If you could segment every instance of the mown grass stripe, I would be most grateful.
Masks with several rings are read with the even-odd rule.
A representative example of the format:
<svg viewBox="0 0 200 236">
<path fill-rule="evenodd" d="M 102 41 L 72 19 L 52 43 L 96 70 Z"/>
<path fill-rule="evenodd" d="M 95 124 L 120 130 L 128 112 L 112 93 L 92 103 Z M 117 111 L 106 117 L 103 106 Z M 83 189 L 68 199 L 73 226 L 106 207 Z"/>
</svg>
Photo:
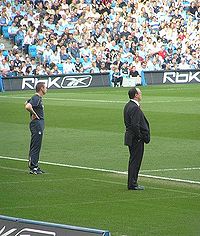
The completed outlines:
<svg viewBox="0 0 200 236">
<path fill-rule="evenodd" d="M 61 101 L 66 101 L 83 102 L 100 103 L 118 103 L 123 104 L 127 102 L 127 101 L 112 100 L 108 100 L 92 99 L 82 99 L 64 98 L 59 98 L 47 97 L 42 99 L 46 100 Z M 184 101 L 182 98 L 174 100 L 174 98 L 170 100 L 161 100 L 145 101 L 141 102 L 144 104 L 159 103 L 171 103 L 173 100 L 173 103 L 183 102 L 196 102 L 200 101 L 200 99 L 185 99 L 184 97 Z M 0 94 L 0 98 L 4 98 L 19 99 L 27 99 L 27 97 L 19 96 L 6 96 L 8 95 L 2 96 Z"/>
</svg>

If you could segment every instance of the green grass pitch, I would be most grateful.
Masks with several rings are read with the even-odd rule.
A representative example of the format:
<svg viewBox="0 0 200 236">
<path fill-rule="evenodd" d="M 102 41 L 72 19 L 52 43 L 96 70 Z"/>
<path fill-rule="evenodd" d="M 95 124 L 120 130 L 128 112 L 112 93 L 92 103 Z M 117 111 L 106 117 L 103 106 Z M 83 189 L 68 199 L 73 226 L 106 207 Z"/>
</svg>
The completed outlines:
<svg viewBox="0 0 200 236">
<path fill-rule="evenodd" d="M 141 87 L 143 95 L 142 108 L 150 122 L 152 138 L 150 144 L 145 146 L 145 152 L 139 182 L 145 186 L 145 191 L 130 191 L 126 190 L 127 175 L 123 174 L 86 169 L 82 169 L 46 164 L 40 165 L 47 172 L 43 175 L 33 176 L 28 174 L 27 162 L 4 158 L 12 158 L 27 159 L 30 138 L 29 127 L 29 115 L 24 109 L 24 102 L 35 92 L 31 91 L 0 93 L 0 214 L 20 218 L 109 230 L 113 236 L 200 236 L 200 230 L 200 100 L 200 85 L 196 84 L 189 85 L 153 86 Z M 49 90 L 44 99 L 46 122 L 45 132 L 41 154 L 41 161 L 48 163 L 62 164 L 123 172 L 127 171 L 128 157 L 127 147 L 123 146 L 124 127 L 123 120 L 123 108 L 128 99 L 127 92 L 129 88 L 90 88 L 92 89 Z M 145 177 L 141 175 L 157 177 L 161 179 Z M 179 182 L 174 180 L 186 181 Z"/>
</svg>

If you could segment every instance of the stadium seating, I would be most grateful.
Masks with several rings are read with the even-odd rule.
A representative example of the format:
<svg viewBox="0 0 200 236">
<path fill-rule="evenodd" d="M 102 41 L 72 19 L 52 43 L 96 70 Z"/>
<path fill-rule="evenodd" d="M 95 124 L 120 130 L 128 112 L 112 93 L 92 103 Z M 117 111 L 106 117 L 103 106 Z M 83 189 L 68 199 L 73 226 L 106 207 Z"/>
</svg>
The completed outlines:
<svg viewBox="0 0 200 236">
<path fill-rule="evenodd" d="M 10 37 L 8 31 L 8 26 L 2 26 L 2 30 L 3 36 L 5 39 L 9 39 Z"/>
<path fill-rule="evenodd" d="M 37 49 L 36 45 L 30 45 L 28 49 L 28 53 L 30 57 L 36 58 L 37 54 Z"/>
<path fill-rule="evenodd" d="M 17 34 L 15 37 L 15 43 L 21 50 L 23 46 L 23 44 L 24 36 L 21 34 Z"/>
<path fill-rule="evenodd" d="M 60 70 L 63 74 L 63 64 L 62 63 L 58 63 L 57 66 L 59 71 Z"/>
<path fill-rule="evenodd" d="M 80 57 L 80 63 L 84 64 L 83 56 L 85 51 L 89 61 L 96 61 L 96 66 L 102 71 L 101 64 L 106 62 L 106 67 L 104 71 L 111 71 L 110 64 L 117 63 L 116 56 L 118 54 L 120 62 L 119 69 L 121 68 L 121 64 L 128 60 L 128 66 L 135 64 L 137 70 L 140 74 L 143 86 L 146 84 L 143 74 L 140 73 L 142 68 L 147 71 L 150 70 L 172 70 L 178 68 L 182 57 L 185 58 L 186 67 L 190 69 L 199 69 L 200 65 L 198 37 L 199 25 L 199 1 L 196 2 L 195 14 L 190 14 L 189 10 L 191 2 L 190 0 L 179 1 L 175 4 L 167 4 L 164 8 L 160 6 L 166 1 L 154 1 L 153 7 L 148 4 L 152 1 L 135 1 L 129 5 L 127 1 L 123 1 L 118 5 L 116 0 L 110 2 L 105 1 L 100 11 L 99 6 L 101 1 L 93 5 L 89 0 L 87 14 L 83 16 L 83 25 L 79 28 L 78 20 L 82 14 L 77 14 L 76 19 L 69 14 L 68 22 L 73 22 L 74 27 L 80 30 L 72 30 L 69 34 L 68 24 L 61 24 L 64 19 L 56 19 L 54 24 L 56 29 L 49 23 L 51 13 L 44 9 L 44 13 L 40 14 L 37 3 L 39 1 L 30 1 L 33 8 L 33 15 L 27 11 L 20 15 L 18 11 L 13 17 L 8 17 L 6 24 L 1 27 L 3 38 L 11 40 L 15 55 L 16 47 L 20 50 L 24 59 L 27 54 L 32 58 L 37 58 L 36 63 L 40 62 L 44 70 L 49 70 L 49 66 L 55 55 L 49 54 L 49 60 L 46 66 L 42 53 L 37 55 L 38 42 L 42 42 L 39 48 L 43 47 L 41 52 L 46 53 L 46 46 L 49 45 L 52 51 L 59 50 L 64 47 L 61 51 L 60 56 L 55 63 L 66 61 L 69 56 L 72 63 L 76 64 L 76 57 Z M 104 12 L 107 12 L 106 16 L 109 20 L 109 24 L 98 32 L 96 28 L 97 18 L 100 23 L 104 21 Z M 61 3 L 57 6 L 61 12 L 65 10 L 65 4 Z M 119 11 L 123 24 L 115 25 L 118 21 Z M 10 34 L 8 32 L 14 22 L 14 33 Z M 80 3 L 77 7 L 78 11 L 83 12 Z M 143 60 L 147 62 L 144 69 L 141 64 Z M 89 70 L 84 67 L 80 70 L 87 73 Z M 43 15 L 47 18 L 46 22 L 43 26 Z M 58 64 L 59 71 L 63 71 L 62 65 Z M 54 6 L 54 1 L 49 1 L 53 10 Z M 23 1 L 20 1 L 19 6 L 23 7 Z M 15 22 L 15 18 L 23 23 Z M 114 13 L 107 11 L 108 9 L 113 10 Z M 91 21 L 91 27 L 86 24 Z M 176 61 L 175 66 L 171 61 Z M 73 10 L 69 6 L 69 12 Z M 144 9 L 147 9 L 143 17 Z M 140 58 L 137 62 L 137 54 Z M 130 20 L 134 22 L 129 25 Z M 177 61 L 173 58 L 179 57 Z M 72 45 L 75 41 L 76 45 Z M 170 5 L 171 10 L 168 9 Z M 71 49 L 73 53 L 68 50 Z"/>
<path fill-rule="evenodd" d="M 4 50 L 2 54 L 3 54 L 4 57 L 7 57 L 9 55 L 8 50 Z"/>
</svg>

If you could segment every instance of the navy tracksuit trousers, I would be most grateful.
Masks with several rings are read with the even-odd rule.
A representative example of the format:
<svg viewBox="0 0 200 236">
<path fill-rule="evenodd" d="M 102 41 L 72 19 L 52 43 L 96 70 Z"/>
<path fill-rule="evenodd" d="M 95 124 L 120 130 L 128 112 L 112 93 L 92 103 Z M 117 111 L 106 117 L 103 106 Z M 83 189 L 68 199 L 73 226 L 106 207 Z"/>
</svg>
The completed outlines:
<svg viewBox="0 0 200 236">
<path fill-rule="evenodd" d="M 29 167 L 30 169 L 37 168 L 38 166 L 40 150 L 41 150 L 42 141 L 44 129 L 44 120 L 42 119 L 39 120 L 35 119 L 36 120 L 32 120 L 30 123 L 31 138 L 29 154 Z"/>
</svg>

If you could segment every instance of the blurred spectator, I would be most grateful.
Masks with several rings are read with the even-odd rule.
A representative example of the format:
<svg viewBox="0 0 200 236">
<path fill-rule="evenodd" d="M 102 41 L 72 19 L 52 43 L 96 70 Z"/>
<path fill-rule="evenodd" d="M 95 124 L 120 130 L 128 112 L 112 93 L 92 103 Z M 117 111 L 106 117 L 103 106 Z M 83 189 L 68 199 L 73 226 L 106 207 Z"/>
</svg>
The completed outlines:
<svg viewBox="0 0 200 236">
<path fill-rule="evenodd" d="M 101 63 L 101 68 L 99 69 L 96 64 L 96 61 L 92 61 L 92 65 L 90 72 L 90 74 L 92 69 L 93 74 L 94 73 L 105 72 L 103 71 L 102 72 L 102 67 L 103 67 Z M 105 65 L 103 69 L 104 70 L 105 70 L 106 73 L 108 71 L 105 67 Z"/>
<path fill-rule="evenodd" d="M 91 51 L 88 46 L 88 43 L 85 43 L 83 48 L 80 49 L 80 57 L 84 57 L 82 58 L 87 57 L 91 58 Z"/>
<path fill-rule="evenodd" d="M 62 74 L 62 71 L 59 70 L 57 65 L 54 63 L 53 62 L 51 66 L 52 70 L 51 68 L 51 73 L 54 75 Z"/>
<path fill-rule="evenodd" d="M 44 60 L 44 64 L 45 63 L 49 65 L 52 61 L 53 51 L 50 46 L 51 45 L 47 45 L 45 50 L 44 51 L 43 56 Z"/>
<path fill-rule="evenodd" d="M 120 71 L 121 77 L 122 75 L 123 81 L 125 79 L 129 79 L 130 73 L 129 66 L 127 61 L 125 61 L 122 65 Z"/>
<path fill-rule="evenodd" d="M 83 55 L 83 63 L 82 61 L 83 69 L 84 73 L 89 73 L 91 68 L 92 68 L 92 64 L 89 57 L 85 55 L 84 57 Z"/>
<path fill-rule="evenodd" d="M 20 55 L 17 53 L 15 56 L 15 58 L 13 62 L 14 69 L 13 67 L 16 77 L 19 73 L 20 72 L 21 73 L 22 66 L 21 68 L 22 64 L 22 62 L 20 58 Z"/>
<path fill-rule="evenodd" d="M 67 60 L 67 59 L 71 56 L 67 53 L 66 48 L 65 46 L 61 46 L 60 53 L 61 62 L 63 62 Z"/>
<path fill-rule="evenodd" d="M 75 60 L 75 64 L 74 62 L 75 66 L 75 71 L 78 73 L 82 73 L 83 71 L 83 66 L 79 57 L 78 56 Z"/>
<path fill-rule="evenodd" d="M 75 58 L 79 57 L 80 59 L 80 50 L 77 42 L 75 41 L 73 41 L 71 45 L 68 49 L 68 52 L 71 58 Z"/>
<path fill-rule="evenodd" d="M 191 1 L 190 4 L 188 11 L 188 15 L 189 14 L 193 17 L 195 17 L 195 15 L 198 10 L 197 6 L 196 5 L 195 1 Z"/>
<path fill-rule="evenodd" d="M 31 65 L 32 71 L 36 69 L 37 65 L 35 58 L 31 58 L 30 67 Z"/>
<path fill-rule="evenodd" d="M 61 57 L 59 51 L 56 49 L 51 56 L 51 62 L 55 63 L 56 64 L 62 63 L 61 62 Z"/>
<path fill-rule="evenodd" d="M 2 30 L 3 28 L 1 27 L 6 26 L 7 26 L 9 22 L 9 18 L 6 12 L 2 9 L 2 11 L 0 17 L 0 34 L 1 36 L 3 34 Z"/>
<path fill-rule="evenodd" d="M 63 73 L 66 74 L 70 73 L 74 73 L 76 69 L 74 63 L 72 63 L 70 58 L 66 58 L 68 59 L 63 63 Z"/>
<path fill-rule="evenodd" d="M 45 49 L 45 45 L 43 41 L 44 40 L 39 40 L 37 44 L 36 43 L 37 58 L 40 63 L 43 63 L 44 61 L 44 56 L 43 56 Z"/>
<path fill-rule="evenodd" d="M 139 77 L 139 75 L 138 71 L 137 71 L 135 66 L 131 66 L 133 67 L 130 67 L 130 76 L 131 78 L 135 77 Z"/>
<path fill-rule="evenodd" d="M 15 37 L 18 31 L 18 28 L 15 22 L 14 22 L 8 27 L 8 31 L 10 39 L 14 47 L 15 43 Z"/>
<path fill-rule="evenodd" d="M 114 70 L 114 71 L 112 75 L 112 81 L 114 85 L 114 87 L 120 86 L 121 87 L 123 82 L 123 78 L 121 74 L 120 75 L 120 71 L 117 65 L 116 67 L 115 65 Z"/>
<path fill-rule="evenodd" d="M 33 40 L 34 40 L 32 36 L 31 31 L 27 31 L 27 33 L 25 35 L 23 45 L 24 43 L 24 54 L 28 54 L 29 52 L 29 46 L 33 44 Z"/>
<path fill-rule="evenodd" d="M 5 60 L 5 55 L 4 57 L 3 52 L 1 48 L 0 51 L 0 61 L 1 63 L 4 58 Z"/>
<path fill-rule="evenodd" d="M 27 66 L 24 74 L 24 75 L 29 76 L 29 75 L 33 75 L 32 70 L 32 66 L 31 65 Z M 22 73 L 24 72 L 22 71 L 21 69 Z"/>
<path fill-rule="evenodd" d="M 108 72 L 108 68 L 107 70 L 105 62 L 102 62 L 100 67 L 100 71 L 99 69 L 100 73 Z M 93 62 L 91 69 L 93 69 L 93 72 L 95 68 L 94 66 L 93 68 L 94 64 Z M 96 69 L 97 71 L 97 66 Z"/>
<path fill-rule="evenodd" d="M 181 61 L 178 66 L 178 69 L 182 70 L 186 70 L 191 68 L 190 67 L 188 63 L 187 63 L 185 58 L 183 57 L 182 56 Z"/>
<path fill-rule="evenodd" d="M 7 59 L 2 59 L 2 61 L 0 63 L 0 75 L 4 77 L 9 76 L 10 69 L 9 64 L 6 60 Z"/>
</svg>

